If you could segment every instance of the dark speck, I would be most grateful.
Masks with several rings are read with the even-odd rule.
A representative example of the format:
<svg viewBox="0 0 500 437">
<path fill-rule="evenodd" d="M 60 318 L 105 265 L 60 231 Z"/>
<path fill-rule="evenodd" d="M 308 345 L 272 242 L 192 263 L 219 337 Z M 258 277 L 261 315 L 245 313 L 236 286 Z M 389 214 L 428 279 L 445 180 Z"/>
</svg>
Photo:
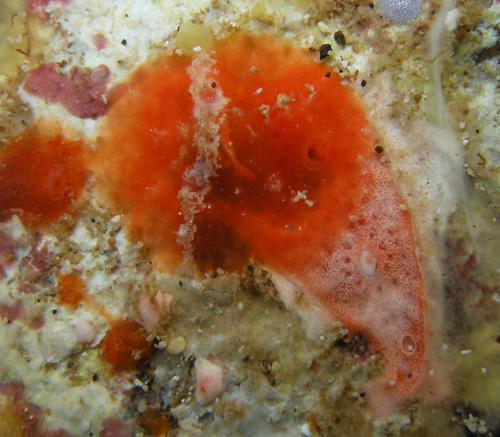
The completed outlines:
<svg viewBox="0 0 500 437">
<path fill-rule="evenodd" d="M 346 43 L 346 39 L 342 31 L 336 31 L 334 34 L 334 38 L 337 44 L 341 45 L 339 46 L 344 46 Z"/>
<path fill-rule="evenodd" d="M 53 315 L 57 314 L 58 310 L 57 309 L 53 309 L 52 312 L 52 314 L 55 314 Z"/>
<path fill-rule="evenodd" d="M 94 373 L 92 377 L 92 381 L 96 382 L 98 379 L 98 374 L 96 373 Z"/>
<path fill-rule="evenodd" d="M 333 50 L 330 44 L 322 44 L 320 48 L 320 55 L 319 59 L 321 60 L 325 59 L 328 55 L 329 51 Z"/>
<path fill-rule="evenodd" d="M 365 392 L 362 392 L 358 395 L 361 397 L 365 397 Z"/>
<path fill-rule="evenodd" d="M 327 72 L 325 76 L 326 77 L 328 78 L 331 77 L 331 73 L 329 72 Z"/>
<path fill-rule="evenodd" d="M 209 85 L 213 88 L 216 88 L 216 82 L 213 82 Z"/>
<path fill-rule="evenodd" d="M 121 42 L 122 45 L 126 46 L 127 44 L 127 40 L 125 39 L 124 38 Z"/>
<path fill-rule="evenodd" d="M 361 87 L 365 87 L 366 85 L 366 80 L 362 80 L 361 83 Z"/>
<path fill-rule="evenodd" d="M 248 362 L 249 360 L 249 356 L 247 355 L 245 355 L 242 360 L 244 363 Z"/>
<path fill-rule="evenodd" d="M 183 283 L 180 279 L 179 282 L 179 286 L 183 286 Z"/>
<path fill-rule="evenodd" d="M 499 343 L 500 343 L 500 336 L 499 334 L 496 338 L 496 342 Z"/>
<path fill-rule="evenodd" d="M 382 146 L 376 146 L 375 149 L 376 152 L 380 154 L 383 153 L 384 150 Z"/>
<path fill-rule="evenodd" d="M 373 3 L 369 3 L 369 8 L 372 9 L 374 8 L 374 4 Z"/>
</svg>

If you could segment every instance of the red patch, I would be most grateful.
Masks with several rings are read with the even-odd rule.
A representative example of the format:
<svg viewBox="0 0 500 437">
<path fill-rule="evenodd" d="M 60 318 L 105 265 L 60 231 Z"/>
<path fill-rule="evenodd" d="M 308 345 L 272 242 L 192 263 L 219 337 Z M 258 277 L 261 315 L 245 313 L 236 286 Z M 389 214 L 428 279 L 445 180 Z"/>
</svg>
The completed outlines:
<svg viewBox="0 0 500 437">
<path fill-rule="evenodd" d="M 23 87 L 25 91 L 38 97 L 46 99 L 52 103 L 59 103 L 71 114 L 77 117 L 96 119 L 105 114 L 107 110 L 107 105 L 104 96 L 107 91 L 107 85 L 110 79 L 110 72 L 107 66 L 101 65 L 91 70 L 74 67 L 67 74 L 61 74 L 58 70 L 56 62 L 41 66 L 26 73 L 26 80 Z"/>
<path fill-rule="evenodd" d="M 78 305 L 82 301 L 86 294 L 82 291 L 85 286 L 85 281 L 81 277 L 74 274 L 61 274 L 59 277 L 59 285 L 57 293 L 59 299 L 62 304 L 74 307 Z"/>
<path fill-rule="evenodd" d="M 103 127 L 99 151 L 93 163 L 101 187 L 118 211 L 126 215 L 128 231 L 149 246 L 162 264 L 172 271 L 183 261 L 193 261 L 203 273 L 217 268 L 239 271 L 250 257 L 271 269 L 275 283 L 292 297 L 303 294 L 308 302 L 318 305 L 334 320 L 341 320 L 351 333 L 359 332 L 370 341 L 370 347 L 384 357 L 386 373 L 367 388 L 368 402 L 377 412 L 385 412 L 419 392 L 427 373 L 427 323 L 424 312 L 422 278 L 417 261 L 410 217 L 400 206 L 402 202 L 386 168 L 375 151 L 374 137 L 361 105 L 335 74 L 326 75 L 328 69 L 301 51 L 266 37 L 239 36 L 219 42 L 212 52 L 189 58 L 170 57 L 139 69 L 129 83 L 115 88 L 110 97 L 114 102 Z"/>
<path fill-rule="evenodd" d="M 103 357 L 105 361 L 112 365 L 114 370 L 118 371 L 127 370 L 131 370 L 135 368 L 139 360 L 150 357 L 151 353 L 151 345 L 147 340 L 148 335 L 144 328 L 139 324 L 130 320 L 121 320 L 115 324 L 110 328 L 103 341 Z"/>
<path fill-rule="evenodd" d="M 71 211 L 72 199 L 76 199 L 79 195 L 86 179 L 83 152 L 79 142 L 68 140 L 59 135 L 51 137 L 45 137 L 31 131 L 27 131 L 12 139 L 8 147 L 0 153 L 0 219 L 14 213 L 21 214 L 29 223 L 40 224 L 46 221 L 54 222 L 62 215 Z"/>
</svg>

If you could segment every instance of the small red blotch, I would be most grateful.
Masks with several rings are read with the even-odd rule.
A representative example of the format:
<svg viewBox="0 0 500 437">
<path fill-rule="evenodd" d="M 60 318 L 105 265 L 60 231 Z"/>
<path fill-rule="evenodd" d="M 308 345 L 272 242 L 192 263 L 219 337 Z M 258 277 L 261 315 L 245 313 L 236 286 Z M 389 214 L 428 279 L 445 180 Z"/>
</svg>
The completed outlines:
<svg viewBox="0 0 500 437">
<path fill-rule="evenodd" d="M 204 406 L 209 404 L 223 394 L 225 381 L 223 369 L 218 365 L 204 358 L 198 358 L 195 365 L 196 381 L 195 395 L 196 401 L 199 405 Z"/>
<path fill-rule="evenodd" d="M 0 153 L 0 218 L 4 218 L 14 213 L 21 215 L 29 224 L 41 224 L 45 222 L 55 222 L 61 215 L 72 212 L 72 200 L 77 199 L 81 192 L 86 179 L 86 171 L 84 165 L 84 154 L 79 141 L 72 141 L 60 135 L 46 136 L 32 130 L 28 130 L 11 140 L 8 147 Z"/>
<path fill-rule="evenodd" d="M 81 302 L 85 296 L 83 290 L 85 286 L 85 282 L 80 276 L 73 274 L 61 274 L 59 277 L 59 284 L 57 292 L 57 295 L 61 303 L 68 306 L 73 307 L 77 306 Z"/>
<path fill-rule="evenodd" d="M 141 325 L 134 321 L 126 319 L 116 323 L 110 328 L 103 341 L 103 359 L 112 366 L 115 371 L 133 370 L 141 359 L 147 358 L 151 356 L 151 344 L 147 341 L 148 334 Z"/>
<path fill-rule="evenodd" d="M 73 0 L 28 0 L 26 5 L 29 12 L 42 18 L 48 18 L 49 14 L 45 12 L 45 8 L 51 3 L 58 3 L 62 7 L 69 5 Z"/>
<path fill-rule="evenodd" d="M 107 46 L 107 39 L 103 34 L 99 33 L 100 34 L 93 35 L 92 38 L 92 42 L 95 48 L 100 51 L 101 50 L 105 49 Z"/>
</svg>

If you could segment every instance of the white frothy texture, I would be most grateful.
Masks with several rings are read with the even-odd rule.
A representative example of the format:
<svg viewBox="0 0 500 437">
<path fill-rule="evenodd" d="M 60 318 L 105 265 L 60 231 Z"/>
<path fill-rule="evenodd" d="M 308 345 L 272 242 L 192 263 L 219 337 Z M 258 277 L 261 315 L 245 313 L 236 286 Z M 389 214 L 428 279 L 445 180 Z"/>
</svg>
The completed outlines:
<svg viewBox="0 0 500 437">
<path fill-rule="evenodd" d="M 395 24 L 404 24 L 419 17 L 422 8 L 422 0 L 379 0 L 378 7 L 381 14 Z"/>
<path fill-rule="evenodd" d="M 408 219 L 406 208 L 401 208 L 401 200 L 390 179 L 388 170 L 377 158 L 363 161 L 364 170 L 373 184 L 367 187 L 361 206 L 349 215 L 349 223 L 337 240 L 333 240 L 324 251 L 324 255 L 305 267 L 302 272 L 281 272 L 279 277 L 274 271 L 272 279 L 287 307 L 294 308 L 303 318 L 308 332 L 314 332 L 318 322 L 329 323 L 342 322 L 349 331 L 349 336 L 359 332 L 368 339 L 374 351 L 380 353 L 385 363 L 385 373 L 366 387 L 367 399 L 369 404 L 377 414 L 385 414 L 401 401 L 417 394 L 420 390 L 424 390 L 423 396 L 439 396 L 446 391 L 446 378 L 442 379 L 442 386 L 435 386 L 426 381 L 427 367 L 433 360 L 432 353 L 428 357 L 427 350 L 433 347 L 429 337 L 430 328 L 421 301 L 427 301 L 427 292 L 423 283 L 416 256 L 412 232 L 408 231 Z"/>
</svg>

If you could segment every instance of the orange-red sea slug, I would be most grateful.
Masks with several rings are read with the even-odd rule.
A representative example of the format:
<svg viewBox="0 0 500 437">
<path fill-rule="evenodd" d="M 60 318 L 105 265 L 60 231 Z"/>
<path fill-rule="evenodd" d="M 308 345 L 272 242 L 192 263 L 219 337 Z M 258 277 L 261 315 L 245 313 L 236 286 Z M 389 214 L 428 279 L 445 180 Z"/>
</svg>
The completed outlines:
<svg viewBox="0 0 500 437">
<path fill-rule="evenodd" d="M 240 35 L 218 42 L 213 50 L 190 57 L 166 57 L 139 68 L 127 83 L 112 90 L 110 111 L 102 121 L 99 148 L 93 165 L 102 193 L 112 200 L 113 208 L 126 215 L 128 232 L 151 248 L 157 261 L 170 270 L 196 265 L 199 270 L 240 270 L 249 257 L 267 266 L 284 300 L 299 310 L 309 322 L 319 314 L 330 323 L 341 321 L 350 333 L 361 333 L 384 359 L 385 372 L 366 387 L 368 403 L 374 412 L 383 414 L 429 389 L 429 331 L 422 276 L 416 255 L 410 215 L 404 208 L 386 167 L 375 150 L 375 140 L 360 103 L 335 74 L 313 59 L 313 55 L 271 38 Z"/>
</svg>

